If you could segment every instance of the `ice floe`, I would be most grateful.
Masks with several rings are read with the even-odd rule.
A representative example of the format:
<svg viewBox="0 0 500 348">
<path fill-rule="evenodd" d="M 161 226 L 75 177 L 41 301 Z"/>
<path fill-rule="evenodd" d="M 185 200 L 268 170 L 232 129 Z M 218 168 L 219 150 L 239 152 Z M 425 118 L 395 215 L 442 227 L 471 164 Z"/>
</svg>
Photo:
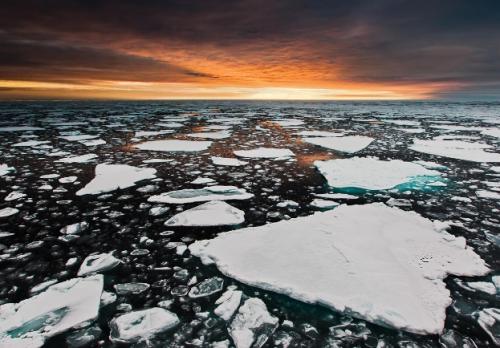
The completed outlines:
<svg viewBox="0 0 500 348">
<path fill-rule="evenodd" d="M 147 340 L 155 335 L 168 330 L 176 326 L 180 323 L 179 319 L 176 314 L 169 311 L 163 308 L 155 307 L 152 308 L 135 311 L 121 315 L 113 319 L 110 323 L 110 338 L 112 342 L 128 344 L 140 341 Z"/>
<path fill-rule="evenodd" d="M 500 162 L 500 154 L 498 153 L 484 151 L 487 149 L 493 149 L 493 146 L 484 143 L 474 142 L 469 142 L 457 140 L 421 140 L 415 139 L 413 144 L 408 147 L 415 151 L 428 154 L 475 162 Z"/>
<path fill-rule="evenodd" d="M 314 137 L 302 138 L 305 142 L 327 148 L 332 150 L 349 153 L 353 153 L 358 152 L 367 147 L 374 139 L 366 136 L 345 136 L 341 137 Z"/>
<path fill-rule="evenodd" d="M 403 184 L 415 182 L 420 182 L 418 178 L 431 179 L 426 181 L 434 181 L 440 177 L 440 172 L 427 169 L 420 165 L 415 163 L 398 160 L 392 160 L 386 161 L 370 157 L 367 158 L 357 157 L 345 159 L 339 159 L 324 161 L 315 161 L 314 164 L 327 181 L 329 186 L 337 188 L 355 188 L 367 190 L 379 190 L 390 189 Z"/>
<path fill-rule="evenodd" d="M 244 212 L 222 201 L 212 201 L 200 205 L 177 214 L 169 219 L 165 223 L 166 226 L 213 226 L 236 225 L 244 223 Z"/>
<path fill-rule="evenodd" d="M 29 126 L 6 126 L 4 127 L 0 127 L 0 132 L 8 132 L 35 131 L 39 131 L 44 130 L 44 128 Z"/>
<path fill-rule="evenodd" d="M 14 167 L 10 167 L 6 164 L 0 164 L 0 176 L 3 176 L 16 171 Z"/>
<path fill-rule="evenodd" d="M 0 218 L 8 217 L 17 214 L 19 211 L 19 209 L 10 207 L 7 207 L 0 209 Z"/>
<path fill-rule="evenodd" d="M 193 133 L 187 134 L 187 136 L 196 138 L 211 139 L 223 139 L 228 138 L 231 136 L 231 132 L 227 131 L 220 131 L 216 132 L 203 132 Z"/>
<path fill-rule="evenodd" d="M 211 146 L 212 142 L 210 141 L 199 141 L 177 140 L 158 140 L 156 141 L 151 141 L 140 143 L 133 146 L 136 148 L 142 150 L 156 151 L 175 152 L 197 152 L 207 150 Z"/>
<path fill-rule="evenodd" d="M 55 161 L 55 162 L 64 163 L 87 163 L 99 157 L 95 154 L 83 154 L 85 155 L 74 156 L 63 158 Z"/>
<path fill-rule="evenodd" d="M 242 291 L 230 289 L 227 289 L 222 295 L 215 303 L 218 306 L 214 309 L 214 313 L 225 321 L 229 321 L 232 317 L 238 308 L 240 304 L 242 296 Z"/>
<path fill-rule="evenodd" d="M 236 158 L 226 158 L 222 157 L 212 156 L 211 159 L 213 163 L 213 164 L 217 165 L 228 166 L 241 166 L 249 163 L 244 161 L 239 160 Z"/>
<path fill-rule="evenodd" d="M 281 158 L 285 159 L 294 156 L 294 154 L 291 150 L 284 148 L 272 148 L 260 147 L 250 150 L 238 150 L 234 151 L 234 154 L 239 157 L 248 158 Z"/>
<path fill-rule="evenodd" d="M 82 263 L 78 272 L 78 276 L 83 276 L 91 274 L 96 273 L 104 272 L 112 269 L 118 266 L 122 262 L 111 254 L 113 253 L 102 253 L 100 254 L 89 255 Z"/>
<path fill-rule="evenodd" d="M 443 230 L 444 224 L 437 224 L 413 212 L 408 212 L 379 203 L 365 205 L 341 206 L 331 211 L 252 228 L 247 228 L 219 234 L 216 238 L 191 244 L 189 248 L 192 254 L 199 257 L 206 264 L 214 263 L 222 273 L 244 283 L 285 294 L 304 302 L 320 304 L 342 312 L 346 312 L 378 324 L 421 334 L 431 334 L 440 333 L 444 326 L 446 307 L 452 302 L 443 280 L 448 274 L 474 276 L 487 274 L 489 270 L 482 259 L 467 246 L 463 238 L 453 236 Z"/>
<path fill-rule="evenodd" d="M 186 189 L 168 192 L 152 196 L 148 198 L 149 202 L 173 204 L 182 204 L 199 202 L 210 201 L 239 200 L 244 200 L 252 198 L 254 195 L 243 189 L 238 188 L 234 186 L 211 186 L 199 189 Z"/>
<path fill-rule="evenodd" d="M 103 275 L 95 275 L 85 278 L 75 278 L 50 286 L 42 293 L 15 304 L 10 303 L 0 306 L 0 346 L 6 347 L 10 344 L 19 344 L 19 346 L 39 346 L 47 339 L 89 321 L 96 319 L 98 314 L 100 299 L 103 287 Z"/>
<path fill-rule="evenodd" d="M 110 164 L 98 164 L 95 168 L 95 178 L 91 181 L 83 188 L 77 191 L 76 195 L 98 194 L 107 192 L 111 192 L 119 189 L 123 189 L 134 186 L 137 182 L 148 179 L 152 179 L 156 177 L 156 169 L 152 168 L 141 168 L 128 165 Z"/>
</svg>

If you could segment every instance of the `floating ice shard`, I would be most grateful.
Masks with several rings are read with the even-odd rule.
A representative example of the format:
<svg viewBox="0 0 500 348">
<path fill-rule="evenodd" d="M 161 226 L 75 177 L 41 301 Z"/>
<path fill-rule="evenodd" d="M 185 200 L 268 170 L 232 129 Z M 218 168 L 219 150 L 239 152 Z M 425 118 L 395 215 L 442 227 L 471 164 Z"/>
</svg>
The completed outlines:
<svg viewBox="0 0 500 348">
<path fill-rule="evenodd" d="M 214 179 L 205 177 L 199 177 L 194 180 L 190 182 L 191 184 L 200 185 L 204 185 L 212 183 L 216 182 L 215 181 Z"/>
<path fill-rule="evenodd" d="M 95 159 L 99 157 L 95 154 L 84 154 L 86 155 L 75 156 L 63 158 L 55 161 L 55 162 L 66 163 L 86 163 Z"/>
<path fill-rule="evenodd" d="M 227 131 L 220 131 L 216 132 L 205 132 L 193 133 L 187 134 L 187 136 L 196 138 L 211 139 L 223 139 L 228 138 L 231 136 L 231 132 Z"/>
<path fill-rule="evenodd" d="M 141 150 L 159 151 L 172 152 L 195 152 L 207 150 L 211 146 L 212 142 L 210 141 L 199 141 L 177 140 L 159 140 L 155 141 L 149 141 L 135 145 L 133 146 Z"/>
<path fill-rule="evenodd" d="M 149 197 L 148 202 L 175 204 L 182 204 L 207 201 L 241 200 L 251 199 L 254 195 L 243 189 L 240 189 L 234 186 L 211 186 L 199 189 L 187 189 L 172 191 Z"/>
<path fill-rule="evenodd" d="M 330 131 L 302 131 L 297 133 L 299 136 L 306 137 L 341 137 L 345 134 L 341 131 L 334 131 L 336 132 Z"/>
<path fill-rule="evenodd" d="M 30 131 L 37 131 L 44 130 L 44 128 L 29 126 L 7 126 L 5 127 L 0 127 L 0 132 L 11 132 Z"/>
<path fill-rule="evenodd" d="M 303 140 L 308 143 L 316 145 L 337 151 L 349 153 L 354 153 L 359 151 L 363 149 L 369 145 L 374 139 L 369 137 L 363 136 L 344 136 L 342 137 L 326 137 L 304 138 Z"/>
<path fill-rule="evenodd" d="M 95 139 L 91 140 L 86 140 L 80 141 L 78 142 L 88 147 L 97 146 L 107 144 L 105 143 L 107 142 L 102 139 Z"/>
<path fill-rule="evenodd" d="M 59 137 L 67 141 L 80 141 L 94 139 L 99 137 L 99 135 L 98 135 L 79 134 L 76 135 L 72 135 L 60 136 Z"/>
<path fill-rule="evenodd" d="M 49 141 L 44 141 L 31 140 L 27 141 L 18 143 L 11 145 L 14 147 L 34 147 L 47 144 L 51 142 Z"/>
<path fill-rule="evenodd" d="M 468 276 L 484 275 L 490 271 L 483 260 L 469 248 L 462 237 L 455 237 L 444 231 L 435 223 L 415 213 L 388 207 L 380 203 L 363 205 L 340 206 L 330 211 L 256 227 L 243 229 L 219 234 L 216 238 L 191 244 L 189 248 L 192 254 L 199 257 L 206 264 L 214 263 L 222 273 L 244 283 L 291 296 L 304 302 L 320 304 L 341 312 L 347 312 L 371 322 L 420 334 L 432 334 L 441 332 L 444 325 L 446 307 L 451 303 L 450 294 L 442 280 L 449 274 Z"/>
<path fill-rule="evenodd" d="M 218 277 L 213 277 L 204 280 L 195 286 L 192 287 L 189 292 L 189 298 L 197 298 L 209 296 L 218 292 L 222 291 L 224 282 L 222 278 Z"/>
<path fill-rule="evenodd" d="M 141 137 L 158 136 L 156 135 L 168 134 L 174 132 L 173 130 L 161 130 L 157 131 L 136 131 L 134 137 L 138 138 Z"/>
<path fill-rule="evenodd" d="M 0 209 L 0 218 L 7 217 L 17 214 L 19 211 L 17 208 L 7 207 Z"/>
<path fill-rule="evenodd" d="M 304 124 L 304 121 L 299 119 L 283 119 L 279 120 L 274 120 L 272 121 L 283 127 L 290 127 L 299 126 Z"/>
<path fill-rule="evenodd" d="M 0 164 L 0 176 L 3 176 L 10 173 L 15 172 L 15 168 L 14 167 L 10 167 L 6 164 Z"/>
<path fill-rule="evenodd" d="M 112 269 L 119 265 L 121 261 L 113 256 L 111 253 L 101 253 L 103 254 L 88 255 L 82 263 L 78 272 L 77 276 L 82 276 L 90 274 L 104 272 Z"/>
<path fill-rule="evenodd" d="M 284 148 L 272 148 L 260 147 L 250 150 L 241 150 L 233 151 L 235 155 L 239 157 L 250 158 L 281 158 L 285 159 L 294 156 L 294 154 L 291 150 Z"/>
<path fill-rule="evenodd" d="M 100 299 L 103 287 L 103 275 L 95 275 L 85 278 L 74 278 L 51 286 L 39 294 L 15 304 L 7 304 L 0 306 L 0 346 L 7 346 L 12 338 L 23 347 L 34 346 L 38 343 L 42 343 L 46 339 L 66 331 L 82 323 L 97 319 Z"/>
<path fill-rule="evenodd" d="M 321 199 L 315 199 L 309 204 L 313 207 L 319 209 L 331 209 L 336 207 L 340 204 L 334 201 Z"/>
<path fill-rule="evenodd" d="M 4 200 L 7 201 L 12 201 L 17 200 L 23 198 L 27 196 L 26 194 L 18 191 L 13 191 L 7 195 Z"/>
<path fill-rule="evenodd" d="M 220 317 L 225 321 L 229 321 L 238 308 L 240 304 L 242 295 L 242 291 L 229 289 L 222 294 L 222 296 L 214 303 L 219 306 L 217 306 L 214 311 L 215 314 Z"/>
<path fill-rule="evenodd" d="M 278 319 L 269 313 L 264 302 L 258 298 L 251 298 L 246 300 L 244 304 L 240 307 L 238 312 L 230 325 L 228 331 L 233 340 L 236 348 L 241 348 L 262 347 L 277 328 L 278 324 Z"/>
<path fill-rule="evenodd" d="M 415 151 L 428 154 L 452 158 L 462 160 L 476 162 L 493 162 L 495 163 L 500 162 L 500 154 L 493 152 L 486 152 L 485 149 L 493 149 L 493 146 L 484 143 L 476 142 L 469 142 L 457 140 L 421 140 L 415 139 L 413 143 L 409 148 Z"/>
<path fill-rule="evenodd" d="M 168 330 L 178 325 L 180 322 L 176 314 L 169 311 L 163 308 L 155 307 L 148 309 L 130 312 L 114 318 L 110 323 L 110 340 L 116 343 L 134 343 L 142 340 L 146 340 L 157 334 Z"/>
<path fill-rule="evenodd" d="M 212 162 L 216 165 L 231 166 L 241 166 L 247 164 L 249 163 L 244 161 L 239 160 L 236 158 L 226 158 L 222 157 L 212 156 L 211 158 Z"/>
<path fill-rule="evenodd" d="M 322 161 L 314 161 L 316 167 L 326 179 L 328 183 L 331 187 L 342 188 L 355 188 L 367 190 L 379 190 L 390 189 L 403 184 L 415 182 L 416 183 L 423 179 L 430 179 L 422 181 L 433 181 L 438 180 L 441 174 L 439 172 L 427 169 L 420 165 L 414 163 L 397 160 L 384 161 L 377 158 L 371 158 L 353 157 L 353 158 Z"/>
<path fill-rule="evenodd" d="M 60 229 L 60 233 L 69 235 L 78 234 L 88 229 L 90 225 L 85 221 L 81 221 L 83 222 L 80 222 L 68 225 Z"/>
<path fill-rule="evenodd" d="M 212 201 L 200 205 L 177 214 L 166 221 L 165 226 L 214 226 L 237 225 L 244 222 L 244 212 L 222 201 Z"/>
<path fill-rule="evenodd" d="M 138 295 L 146 291 L 150 288 L 150 284 L 146 283 L 119 283 L 121 284 L 116 284 L 114 285 L 115 291 L 118 295 Z"/>
<path fill-rule="evenodd" d="M 494 308 L 487 308 L 476 313 L 477 319 L 479 324 L 487 334 L 488 334 L 495 345 L 500 346 L 500 309 Z"/>
<path fill-rule="evenodd" d="M 500 128 L 490 128 L 492 129 L 487 129 L 482 131 L 481 134 L 484 135 L 493 137 L 500 138 Z"/>
<path fill-rule="evenodd" d="M 134 186 L 136 182 L 148 179 L 156 178 L 156 169 L 152 168 L 141 168 L 127 165 L 107 164 L 98 164 L 95 168 L 95 178 L 83 188 L 77 191 L 76 195 L 97 194 L 114 191 L 119 189 L 123 189 Z"/>
</svg>

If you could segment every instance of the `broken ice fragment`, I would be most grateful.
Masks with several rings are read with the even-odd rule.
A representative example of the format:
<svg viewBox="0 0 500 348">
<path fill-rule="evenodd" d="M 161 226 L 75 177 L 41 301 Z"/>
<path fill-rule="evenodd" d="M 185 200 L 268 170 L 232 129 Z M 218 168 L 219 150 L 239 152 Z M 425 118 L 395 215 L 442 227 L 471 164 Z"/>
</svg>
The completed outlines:
<svg viewBox="0 0 500 348">
<path fill-rule="evenodd" d="M 189 298 L 197 298 L 209 296 L 222 290 L 224 282 L 222 278 L 218 277 L 211 277 L 213 278 L 206 279 L 199 283 L 195 286 L 190 289 L 189 294 Z"/>
<path fill-rule="evenodd" d="M 98 273 L 107 271 L 112 269 L 119 265 L 122 262 L 116 258 L 110 253 L 103 253 L 101 254 L 89 255 L 82 263 L 78 272 L 78 276 L 82 276 L 94 273 Z"/>
<path fill-rule="evenodd" d="M 142 143 L 134 145 L 134 147 L 140 150 L 158 151 L 173 152 L 194 152 L 203 151 L 207 149 L 211 146 L 212 142 L 210 141 L 199 141 L 177 140 L 159 140 L 155 141 L 149 141 Z"/>
<path fill-rule="evenodd" d="M 146 291 L 151 287 L 148 283 L 121 283 L 119 284 L 115 284 L 114 287 L 115 290 L 118 295 L 137 295 L 142 293 Z"/>
<path fill-rule="evenodd" d="M 152 196 L 147 200 L 150 202 L 176 204 L 182 204 L 207 201 L 240 200 L 244 200 L 252 198 L 254 194 L 247 193 L 245 189 L 240 189 L 234 186 L 211 186 L 200 189 L 185 189 L 176 191 L 172 191 Z"/>
<path fill-rule="evenodd" d="M 55 162 L 66 163 L 86 163 L 98 158 L 98 156 L 94 154 L 84 154 L 86 155 L 75 156 L 63 158 L 55 161 Z"/>
<path fill-rule="evenodd" d="M 500 309 L 494 308 L 487 308 L 476 313 L 478 322 L 482 329 L 488 334 L 495 345 L 500 346 Z"/>
<path fill-rule="evenodd" d="M 225 321 L 229 321 L 238 308 L 240 304 L 242 295 L 242 291 L 229 289 L 214 303 L 219 306 L 217 306 L 214 311 L 215 314 L 220 317 Z"/>
<path fill-rule="evenodd" d="M 213 226 L 236 225 L 240 224 L 244 222 L 244 212 L 222 201 L 212 201 L 200 205 L 177 214 L 165 222 L 165 226 Z"/>
<path fill-rule="evenodd" d="M 0 218 L 8 217 L 14 215 L 18 213 L 19 211 L 17 208 L 7 207 L 6 208 L 0 209 Z"/>
<path fill-rule="evenodd" d="M 146 340 L 157 334 L 168 330 L 178 325 L 180 321 L 175 313 L 173 313 L 163 308 L 155 307 L 148 309 L 130 312 L 114 318 L 110 323 L 110 341 L 117 343 L 134 343 L 142 340 Z"/>
<path fill-rule="evenodd" d="M 83 221 L 83 222 L 76 223 L 69 225 L 66 226 L 60 229 L 60 233 L 70 235 L 77 234 L 78 234 L 88 229 L 89 228 L 89 224 L 87 222 Z"/>
<path fill-rule="evenodd" d="M 236 158 L 226 158 L 222 157 L 212 156 L 211 158 L 212 162 L 216 165 L 229 166 L 241 166 L 247 164 L 249 163 L 244 161 L 239 160 Z"/>
<path fill-rule="evenodd" d="M 156 169 L 152 168 L 141 168 L 127 165 L 109 164 L 98 164 L 95 169 L 95 178 L 91 181 L 83 188 L 76 192 L 77 195 L 97 194 L 111 192 L 120 189 L 124 189 L 133 186 L 138 182 L 143 180 L 155 178 L 156 176 Z"/>
<path fill-rule="evenodd" d="M 236 348 L 262 347 L 277 328 L 279 320 L 268 312 L 267 308 L 264 302 L 258 298 L 251 298 L 246 300 L 244 304 L 240 307 L 238 312 L 228 328 L 229 333 L 232 338 Z"/>
<path fill-rule="evenodd" d="M 311 137 L 302 139 L 306 142 L 333 150 L 348 153 L 353 153 L 358 152 L 367 147 L 374 139 L 369 137 L 363 136 L 345 136 L 339 137 L 319 137 L 311 138 Z"/>
<path fill-rule="evenodd" d="M 233 151 L 235 155 L 239 157 L 250 158 L 281 158 L 285 159 L 294 156 L 294 154 L 291 150 L 284 148 L 270 148 L 260 147 L 255 149 L 249 150 L 241 150 Z"/>
<path fill-rule="evenodd" d="M 342 312 L 346 312 L 374 323 L 422 334 L 440 333 L 444 326 L 446 307 L 451 303 L 450 294 L 442 280 L 449 274 L 471 276 L 487 274 L 489 270 L 482 259 L 469 248 L 462 237 L 455 237 L 442 230 L 444 226 L 439 226 L 416 213 L 388 207 L 380 203 L 362 205 L 340 206 L 330 211 L 256 227 L 246 228 L 220 234 L 212 240 L 197 241 L 188 247 L 192 254 L 201 258 L 204 264 L 214 263 L 222 273 L 241 282 L 288 295 L 304 302 L 320 304 Z"/>
</svg>

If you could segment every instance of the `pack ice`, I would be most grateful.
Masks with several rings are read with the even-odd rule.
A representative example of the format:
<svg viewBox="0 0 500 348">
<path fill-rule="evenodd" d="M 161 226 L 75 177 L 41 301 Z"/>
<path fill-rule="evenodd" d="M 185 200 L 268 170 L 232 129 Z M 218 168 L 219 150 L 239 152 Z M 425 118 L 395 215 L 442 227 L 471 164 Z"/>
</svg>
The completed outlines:
<svg viewBox="0 0 500 348">
<path fill-rule="evenodd" d="M 398 160 L 385 161 L 370 157 L 365 158 L 359 157 L 344 159 L 339 159 L 324 161 L 315 161 L 314 164 L 327 181 L 329 186 L 339 188 L 356 188 L 368 190 L 379 190 L 390 189 L 402 184 L 418 180 L 420 178 L 430 176 L 434 182 L 441 174 L 437 171 L 427 169 L 421 165 L 415 163 Z"/>
<path fill-rule="evenodd" d="M 46 339 L 66 331 L 80 324 L 97 318 L 103 286 L 103 275 L 95 275 L 85 278 L 74 278 L 51 286 L 41 293 L 18 303 L 8 303 L 0 306 L 0 346 L 5 347 L 16 345 L 20 347 L 41 347 Z"/>
<path fill-rule="evenodd" d="M 223 274 L 246 284 L 283 294 L 308 303 L 319 304 L 341 312 L 345 312 L 377 324 L 420 334 L 437 334 L 443 331 L 446 307 L 451 303 L 450 293 L 443 280 L 447 275 L 476 276 L 487 274 L 489 270 L 485 263 L 471 248 L 467 247 L 464 238 L 453 236 L 442 229 L 443 223 L 435 223 L 415 213 L 389 207 L 381 203 L 363 205 L 340 206 L 334 210 L 257 227 L 246 228 L 220 234 L 214 239 L 194 242 L 189 248 L 192 254 L 201 258 L 204 264 L 215 264 Z"/>
<path fill-rule="evenodd" d="M 156 169 L 150 168 L 141 168 L 127 165 L 109 164 L 98 164 L 95 169 L 95 178 L 91 181 L 83 188 L 76 192 L 77 195 L 98 194 L 126 188 L 133 186 L 138 182 L 142 180 L 151 179 L 156 177 Z"/>
</svg>

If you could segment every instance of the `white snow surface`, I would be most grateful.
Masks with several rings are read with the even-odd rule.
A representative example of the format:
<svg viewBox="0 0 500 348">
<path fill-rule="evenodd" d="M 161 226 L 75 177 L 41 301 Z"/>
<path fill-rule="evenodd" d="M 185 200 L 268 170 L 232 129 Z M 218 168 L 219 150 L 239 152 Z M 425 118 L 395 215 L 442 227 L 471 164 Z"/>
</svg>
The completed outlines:
<svg viewBox="0 0 500 348">
<path fill-rule="evenodd" d="M 172 217 L 165 222 L 165 226 L 214 226 L 237 225 L 244 222 L 244 212 L 241 210 L 234 207 L 223 201 L 212 201 L 197 206 L 177 214 Z"/>
<path fill-rule="evenodd" d="M 223 274 L 249 285 L 284 294 L 301 301 L 322 305 L 381 325 L 421 334 L 435 334 L 443 331 L 446 307 L 451 303 L 450 293 L 442 280 L 449 274 L 468 276 L 477 276 L 487 274 L 489 270 L 484 261 L 467 246 L 464 238 L 454 236 L 444 231 L 442 223 L 435 223 L 415 213 L 389 207 L 381 203 L 363 205 L 342 205 L 330 211 L 256 227 L 245 228 L 220 234 L 214 239 L 194 242 L 189 248 L 192 254 L 201 258 L 204 264 L 215 264 Z"/>
<path fill-rule="evenodd" d="M 149 141 L 141 143 L 134 145 L 134 147 L 143 150 L 157 151 L 174 152 L 194 152 L 203 151 L 207 149 L 211 146 L 212 142 L 210 141 L 198 141 L 178 140 L 174 140 L 163 140 Z"/>
<path fill-rule="evenodd" d="M 183 204 L 208 201 L 241 200 L 250 199 L 255 195 L 248 193 L 245 189 L 241 189 L 234 186 L 228 186 L 216 185 L 198 189 L 186 189 L 162 193 L 158 195 L 154 195 L 148 198 L 149 202 L 173 204 Z"/>
<path fill-rule="evenodd" d="M 111 164 L 98 164 L 95 168 L 95 178 L 91 181 L 83 188 L 76 192 L 77 195 L 97 194 L 109 192 L 134 186 L 136 182 L 148 179 L 152 179 L 156 177 L 156 169 L 152 168 L 141 168 L 127 165 Z"/>
<path fill-rule="evenodd" d="M 103 275 L 95 275 L 85 278 L 74 278 L 48 287 L 44 292 L 15 304 L 10 303 L 0 306 L 0 346 L 7 347 L 11 339 L 9 332 L 21 332 L 14 341 L 23 346 L 34 346 L 53 336 L 66 331 L 82 323 L 96 319 L 98 315 L 99 305 L 103 287 Z"/>
<path fill-rule="evenodd" d="M 222 157 L 212 156 L 211 159 L 213 163 L 213 164 L 217 165 L 228 166 L 240 166 L 248 164 L 248 162 L 243 161 L 239 160 L 236 158 L 226 158 Z"/>
<path fill-rule="evenodd" d="M 390 189 L 398 185 L 410 182 L 417 176 L 440 176 L 440 172 L 427 169 L 419 164 L 397 160 L 384 161 L 377 158 L 371 157 L 366 158 L 362 157 L 353 157 L 353 158 L 329 160 L 325 161 L 316 161 L 313 163 L 328 182 L 329 186 L 339 188 L 357 188 L 369 190 L 379 190 Z"/>
<path fill-rule="evenodd" d="M 236 156 L 246 158 L 288 158 L 294 156 L 294 153 L 290 149 L 282 148 L 272 148 L 260 147 L 250 150 L 239 150 L 233 151 Z"/>
<path fill-rule="evenodd" d="M 500 162 L 500 154 L 493 152 L 486 152 L 485 149 L 492 149 L 492 146 L 484 143 L 476 142 L 469 142 L 457 140 L 421 140 L 415 139 L 413 143 L 409 148 L 412 150 L 423 153 L 451 158 L 475 162 L 489 162 L 496 163 Z"/>
<path fill-rule="evenodd" d="M 305 142 L 327 148 L 332 150 L 349 153 L 354 153 L 360 151 L 368 146 L 374 139 L 370 137 L 364 136 L 344 136 L 342 137 L 312 137 L 302 138 Z"/>
</svg>

